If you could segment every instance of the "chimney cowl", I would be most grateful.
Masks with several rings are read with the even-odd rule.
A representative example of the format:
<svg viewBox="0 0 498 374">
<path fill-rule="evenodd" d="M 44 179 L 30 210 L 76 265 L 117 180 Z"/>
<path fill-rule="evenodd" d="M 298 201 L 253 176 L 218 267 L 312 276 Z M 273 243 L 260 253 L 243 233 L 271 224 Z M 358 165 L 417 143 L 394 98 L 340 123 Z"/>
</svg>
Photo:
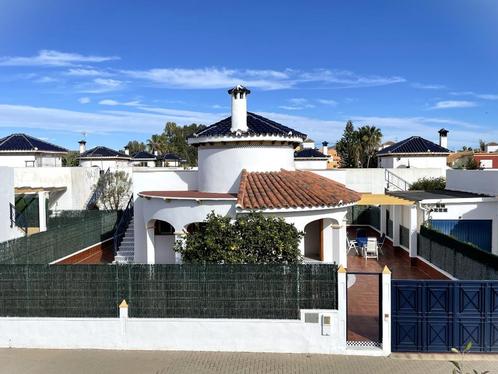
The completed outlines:
<svg viewBox="0 0 498 374">
<path fill-rule="evenodd" d="M 79 143 L 79 153 L 82 154 L 86 152 L 86 142 L 85 140 L 81 140 L 77 143 Z"/>
</svg>

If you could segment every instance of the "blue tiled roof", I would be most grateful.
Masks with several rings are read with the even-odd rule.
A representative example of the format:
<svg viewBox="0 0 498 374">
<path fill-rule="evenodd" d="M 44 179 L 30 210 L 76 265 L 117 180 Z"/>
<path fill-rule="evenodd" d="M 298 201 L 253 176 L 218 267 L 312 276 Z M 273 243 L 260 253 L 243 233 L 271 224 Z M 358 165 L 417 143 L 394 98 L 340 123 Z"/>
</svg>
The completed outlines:
<svg viewBox="0 0 498 374">
<path fill-rule="evenodd" d="M 376 155 L 381 156 L 391 154 L 416 153 L 449 153 L 451 152 L 447 149 L 426 139 L 422 138 L 418 136 L 413 136 L 411 137 L 380 150 Z"/>
<path fill-rule="evenodd" d="M 22 133 L 17 134 L 12 134 L 6 137 L 0 139 L 0 152 L 19 151 L 43 152 L 66 153 L 69 151 L 64 148 L 30 136 Z"/>
<path fill-rule="evenodd" d="M 80 155 L 80 158 L 112 158 L 129 158 L 131 157 L 125 154 L 106 147 L 104 146 L 97 146 L 85 152 Z"/>
<path fill-rule="evenodd" d="M 160 156 L 158 157 L 162 160 L 176 160 L 181 161 L 181 158 L 177 155 L 173 153 L 167 153 Z"/>
<path fill-rule="evenodd" d="M 297 152 L 296 151 L 294 157 L 297 158 L 327 158 L 327 156 L 321 152 L 315 149 L 311 148 L 307 148 Z"/>
<path fill-rule="evenodd" d="M 263 135 L 292 136 L 299 137 L 305 140 L 306 135 L 262 116 L 247 111 L 247 117 L 248 135 Z M 234 135 L 231 131 L 231 117 L 228 117 L 208 127 L 193 135 L 193 137 L 208 137 L 227 136 Z"/>
<path fill-rule="evenodd" d="M 141 159 L 148 159 L 146 160 L 154 159 L 154 161 L 157 157 L 153 154 L 146 151 L 142 151 L 135 153 L 131 156 L 134 160 Z"/>
</svg>

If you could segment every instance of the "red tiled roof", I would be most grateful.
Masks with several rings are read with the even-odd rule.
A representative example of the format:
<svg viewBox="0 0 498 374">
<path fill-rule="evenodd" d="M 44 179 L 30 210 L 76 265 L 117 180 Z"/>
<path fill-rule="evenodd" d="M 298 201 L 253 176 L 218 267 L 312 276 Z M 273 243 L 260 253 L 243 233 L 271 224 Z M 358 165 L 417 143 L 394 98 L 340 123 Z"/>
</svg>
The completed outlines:
<svg viewBox="0 0 498 374">
<path fill-rule="evenodd" d="M 335 206 L 352 203 L 360 200 L 361 194 L 347 188 L 342 184 L 321 176 L 309 171 L 288 171 L 283 169 L 279 172 L 248 172 L 244 169 L 242 173 L 237 202 L 237 206 L 244 209 L 267 209 L 290 208 L 324 207 Z"/>
</svg>

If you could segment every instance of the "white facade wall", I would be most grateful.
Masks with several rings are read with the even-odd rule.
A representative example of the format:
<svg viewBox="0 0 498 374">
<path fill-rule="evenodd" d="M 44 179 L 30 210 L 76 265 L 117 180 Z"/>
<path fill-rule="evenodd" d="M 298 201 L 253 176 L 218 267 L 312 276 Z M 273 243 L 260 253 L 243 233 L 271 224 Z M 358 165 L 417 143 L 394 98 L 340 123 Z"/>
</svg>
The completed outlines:
<svg viewBox="0 0 498 374">
<path fill-rule="evenodd" d="M 486 152 L 490 153 L 493 152 L 497 152 L 498 150 L 498 145 L 486 145 Z"/>
<path fill-rule="evenodd" d="M 393 168 L 395 169 L 400 168 L 438 168 L 447 169 L 447 156 L 399 156 L 393 155 L 395 156 L 385 156 L 379 157 L 379 168 Z"/>
<path fill-rule="evenodd" d="M 498 196 L 498 170 L 447 170 L 447 189 L 482 194 L 486 194 L 494 196 Z"/>
<path fill-rule="evenodd" d="M 241 170 L 245 169 L 248 171 L 281 171 L 279 169 L 294 170 L 294 149 L 289 145 L 254 145 L 230 147 L 228 146 L 212 146 L 199 146 L 198 158 L 199 162 L 199 190 L 204 192 L 233 193 L 238 192 Z"/>
<path fill-rule="evenodd" d="M 62 167 L 62 159 L 60 155 L 45 154 L 23 153 L 14 153 L 10 154 L 0 153 L 0 166 L 15 167 Z"/>
<path fill-rule="evenodd" d="M 346 180 L 347 172 L 348 169 L 329 169 L 325 170 L 313 170 L 313 173 L 327 178 L 347 186 Z"/>
<path fill-rule="evenodd" d="M 89 160 L 80 160 L 79 165 L 86 168 L 91 167 L 99 168 L 101 170 L 106 170 L 110 168 L 111 170 L 120 169 L 125 169 L 130 166 L 130 162 L 127 160 L 104 159 L 103 159 L 93 159 Z"/>
<path fill-rule="evenodd" d="M 91 196 L 100 174 L 96 168 L 68 167 L 46 167 L 42 168 L 18 168 L 12 169 L 14 173 L 14 187 L 47 188 L 65 188 L 65 191 L 53 192 L 50 194 L 49 205 L 49 209 L 60 210 L 78 210 L 86 208 L 86 204 Z"/>
<path fill-rule="evenodd" d="M 199 202 L 192 200 L 172 200 L 166 201 L 162 199 L 155 198 L 149 199 L 139 197 L 135 199 L 134 212 L 135 263 L 153 263 L 157 258 L 157 249 L 155 247 L 154 260 L 148 259 L 147 249 L 148 245 L 147 228 L 152 228 L 155 220 L 159 220 L 167 222 L 173 226 L 176 234 L 183 234 L 190 223 L 205 221 L 207 215 L 212 211 L 223 216 L 235 217 L 235 201 L 203 201 Z M 170 258 L 171 252 L 167 250 L 166 245 L 170 244 L 169 239 L 159 239 L 161 254 L 162 258 Z M 157 236 L 151 239 L 154 246 Z"/>
<path fill-rule="evenodd" d="M 300 170 L 327 170 L 327 160 L 295 160 L 295 169 Z"/>
<path fill-rule="evenodd" d="M 133 168 L 133 192 L 136 200 L 138 193 L 144 191 L 156 191 L 160 190 L 167 191 L 179 191 L 198 190 L 198 171 L 194 169 L 192 170 L 174 170 L 163 168 Z"/>
<path fill-rule="evenodd" d="M 6 167 L 0 167 L 0 238 L 0 242 L 10 240 L 22 236 L 23 234 L 20 229 L 14 227 L 10 227 L 11 222 L 10 219 L 10 204 L 14 204 L 14 169 Z"/>
</svg>

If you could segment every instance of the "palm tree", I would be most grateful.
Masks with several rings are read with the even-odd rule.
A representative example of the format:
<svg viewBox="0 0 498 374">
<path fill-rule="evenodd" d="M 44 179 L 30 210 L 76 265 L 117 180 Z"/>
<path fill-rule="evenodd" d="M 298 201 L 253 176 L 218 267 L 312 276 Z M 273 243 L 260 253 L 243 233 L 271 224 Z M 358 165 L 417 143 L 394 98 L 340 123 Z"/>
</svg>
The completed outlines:
<svg viewBox="0 0 498 374">
<path fill-rule="evenodd" d="M 150 139 L 147 140 L 147 145 L 152 152 L 157 151 L 160 153 L 164 153 L 166 146 L 164 139 L 161 135 L 153 134 Z"/>
<path fill-rule="evenodd" d="M 364 166 L 368 168 L 370 167 L 371 160 L 377 151 L 381 143 L 382 133 L 380 129 L 373 126 L 366 125 L 359 128 L 358 130 L 360 146 L 361 146 L 361 159 L 365 161 Z"/>
</svg>

